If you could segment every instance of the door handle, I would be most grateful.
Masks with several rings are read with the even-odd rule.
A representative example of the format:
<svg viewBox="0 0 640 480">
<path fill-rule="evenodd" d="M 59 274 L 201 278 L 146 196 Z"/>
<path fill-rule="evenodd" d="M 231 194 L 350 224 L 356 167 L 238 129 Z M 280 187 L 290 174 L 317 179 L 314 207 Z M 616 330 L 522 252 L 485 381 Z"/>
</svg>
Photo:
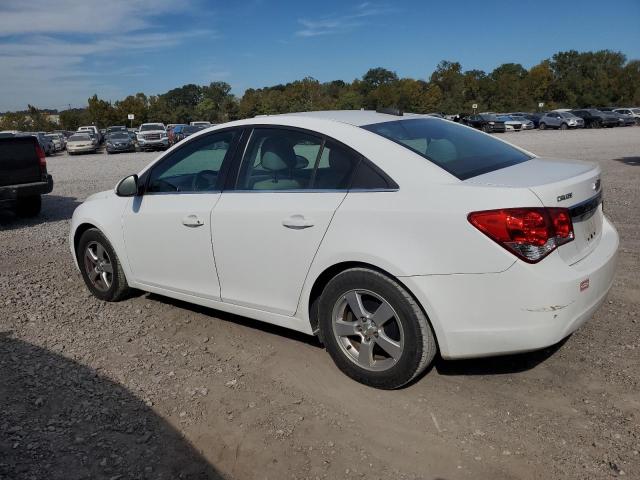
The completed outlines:
<svg viewBox="0 0 640 480">
<path fill-rule="evenodd" d="M 197 215 L 195 214 L 191 214 L 186 216 L 182 218 L 182 224 L 189 227 L 196 227 L 204 225 L 204 221 Z"/>
<path fill-rule="evenodd" d="M 303 215 L 298 214 L 294 214 L 286 218 L 282 221 L 282 225 L 287 228 L 298 230 L 309 228 L 314 226 L 313 220 L 305 218 Z"/>
</svg>

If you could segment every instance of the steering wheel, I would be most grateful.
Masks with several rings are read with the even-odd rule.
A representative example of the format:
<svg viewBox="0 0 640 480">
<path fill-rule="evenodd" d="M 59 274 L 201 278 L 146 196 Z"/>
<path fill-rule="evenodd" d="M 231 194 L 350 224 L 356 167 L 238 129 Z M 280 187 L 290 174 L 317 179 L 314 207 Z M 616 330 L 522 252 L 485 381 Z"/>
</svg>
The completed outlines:
<svg viewBox="0 0 640 480">
<path fill-rule="evenodd" d="M 192 186 L 192 190 L 195 191 L 209 190 L 213 187 L 215 187 L 218 175 L 218 172 L 211 170 L 202 170 L 195 175 L 193 179 Z"/>
</svg>

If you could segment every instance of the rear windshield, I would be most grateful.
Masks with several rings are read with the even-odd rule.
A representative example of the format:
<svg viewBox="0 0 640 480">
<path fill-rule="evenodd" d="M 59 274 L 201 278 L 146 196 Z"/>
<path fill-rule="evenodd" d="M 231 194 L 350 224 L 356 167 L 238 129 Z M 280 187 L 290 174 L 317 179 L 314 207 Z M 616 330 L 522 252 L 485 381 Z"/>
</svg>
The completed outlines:
<svg viewBox="0 0 640 480">
<path fill-rule="evenodd" d="M 517 149 L 488 135 L 449 121 L 432 118 L 393 121 L 374 124 L 361 127 L 402 145 L 412 151 L 417 153 L 462 180 L 527 161 L 532 157 Z"/>
<path fill-rule="evenodd" d="M 90 140 L 91 138 L 89 135 L 85 134 L 74 134 L 68 139 L 71 141 L 77 141 Z"/>
</svg>

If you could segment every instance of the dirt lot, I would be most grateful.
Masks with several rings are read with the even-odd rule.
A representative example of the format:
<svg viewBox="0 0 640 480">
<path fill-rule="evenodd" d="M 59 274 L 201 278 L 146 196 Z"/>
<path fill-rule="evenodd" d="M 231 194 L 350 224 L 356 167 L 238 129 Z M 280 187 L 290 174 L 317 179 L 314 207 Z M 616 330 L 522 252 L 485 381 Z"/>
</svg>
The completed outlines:
<svg viewBox="0 0 640 480">
<path fill-rule="evenodd" d="M 42 216 L 32 221 L 17 220 L 7 213 L 0 214 L 0 479 L 191 478 L 274 479 L 296 478 L 438 479 L 640 478 L 640 127 L 606 130 L 522 132 L 502 136 L 539 154 L 596 161 L 602 165 L 606 212 L 621 233 L 619 268 L 614 287 L 596 316 L 562 345 L 526 355 L 468 361 L 438 361 L 425 377 L 404 390 L 388 392 L 365 388 L 340 373 L 315 339 L 245 319 L 144 293 L 117 304 L 102 303 L 89 295 L 71 261 L 67 239 L 69 219 L 74 208 L 90 193 L 111 188 L 118 179 L 150 162 L 156 154 L 57 156 L 48 160 L 56 185 L 53 193 L 45 198 Z"/>
</svg>

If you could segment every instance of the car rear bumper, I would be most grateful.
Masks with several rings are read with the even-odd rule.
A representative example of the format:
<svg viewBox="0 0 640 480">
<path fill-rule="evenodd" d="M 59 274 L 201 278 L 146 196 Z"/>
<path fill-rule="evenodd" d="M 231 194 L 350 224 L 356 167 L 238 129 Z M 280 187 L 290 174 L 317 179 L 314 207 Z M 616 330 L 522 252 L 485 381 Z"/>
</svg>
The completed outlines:
<svg viewBox="0 0 640 480">
<path fill-rule="evenodd" d="M 48 173 L 46 181 L 35 182 L 8 186 L 0 186 L 0 202 L 10 202 L 27 197 L 50 193 L 53 189 L 53 181 L 52 176 Z"/>
<path fill-rule="evenodd" d="M 555 344 L 573 332 L 589 319 L 603 302 L 612 284 L 616 266 L 619 237 L 614 228 L 605 217 L 600 243 L 588 256 L 573 265 L 565 264 L 556 251 L 538 264 L 531 265 L 518 261 L 502 273 L 437 275 L 400 278 L 420 300 L 431 319 L 443 358 L 479 357 L 536 350 Z"/>
</svg>

